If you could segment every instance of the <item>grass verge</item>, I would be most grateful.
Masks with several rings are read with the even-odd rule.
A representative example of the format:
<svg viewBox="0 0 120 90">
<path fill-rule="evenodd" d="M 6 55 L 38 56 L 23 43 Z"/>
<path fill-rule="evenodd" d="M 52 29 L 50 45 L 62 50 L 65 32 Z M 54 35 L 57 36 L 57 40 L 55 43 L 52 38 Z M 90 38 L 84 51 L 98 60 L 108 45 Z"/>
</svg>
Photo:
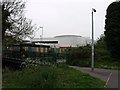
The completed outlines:
<svg viewBox="0 0 120 90">
<path fill-rule="evenodd" d="M 60 65 L 60 64 L 56 66 L 40 66 L 27 68 L 20 70 L 12 71 L 14 70 L 7 69 L 9 68 L 4 69 L 3 76 L 3 88 L 103 88 L 105 83 L 106 82 L 104 82 L 100 80 L 90 76 L 91 75 L 86 74 L 74 69 L 69 67 L 65 65 Z"/>
<path fill-rule="evenodd" d="M 95 68 L 99 68 L 108 69 L 116 70 L 120 70 L 120 65 L 119 67 L 120 63 L 120 62 L 115 60 L 96 60 L 95 58 L 94 62 L 95 62 L 94 66 L 95 64 Z M 88 60 L 84 60 L 74 59 L 76 60 L 72 60 L 72 62 L 68 63 L 70 65 L 84 67 L 91 67 L 91 60 L 87 59 Z"/>
</svg>

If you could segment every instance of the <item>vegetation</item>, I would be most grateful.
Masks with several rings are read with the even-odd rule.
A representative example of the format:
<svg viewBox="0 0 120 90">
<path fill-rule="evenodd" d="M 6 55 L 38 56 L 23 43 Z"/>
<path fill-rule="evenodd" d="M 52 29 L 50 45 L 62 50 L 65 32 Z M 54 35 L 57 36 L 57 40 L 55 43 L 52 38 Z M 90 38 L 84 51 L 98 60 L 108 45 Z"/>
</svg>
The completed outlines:
<svg viewBox="0 0 120 90">
<path fill-rule="evenodd" d="M 102 34 L 100 38 L 95 44 L 95 67 L 100 68 L 113 69 L 117 69 L 118 70 L 119 69 L 120 70 L 119 64 L 120 64 L 119 60 L 115 58 L 111 57 L 111 55 L 108 49 L 107 48 L 106 41 L 105 40 L 105 36 L 103 35 Z"/>
<path fill-rule="evenodd" d="M 95 59 L 100 60 L 105 60 L 103 61 L 110 60 L 111 59 L 110 54 L 110 53 L 107 48 L 105 40 L 105 36 L 103 35 L 102 34 L 95 44 Z M 105 59 L 105 57 L 106 57 L 106 58 Z"/>
<path fill-rule="evenodd" d="M 103 35 L 101 35 L 100 39 L 96 41 L 98 42 L 95 43 L 95 66 L 96 68 L 100 68 L 115 69 L 120 69 L 120 67 L 118 66 L 120 63 L 117 59 L 113 58 L 110 56 L 110 52 L 107 50 L 107 46 L 105 40 L 105 36 Z M 91 67 L 91 46 L 89 45 L 85 46 L 81 46 L 76 48 L 72 48 L 65 51 L 65 57 L 67 60 L 67 64 L 71 65 L 80 66 L 87 67 Z"/>
<path fill-rule="evenodd" d="M 3 88 L 103 88 L 105 84 L 106 83 L 100 80 L 90 76 L 91 75 L 86 74 L 74 69 L 67 66 L 63 64 L 59 64 L 56 66 L 41 66 L 25 68 L 21 70 L 18 70 L 14 71 L 7 68 L 4 69 L 3 76 Z"/>
<path fill-rule="evenodd" d="M 105 27 L 106 31 L 105 32 L 105 40 L 107 44 L 107 46 L 110 52 L 112 57 L 117 58 L 119 61 L 120 57 L 120 8 L 119 10 L 120 6 L 120 1 L 116 2 L 114 2 L 109 5 L 107 9 L 107 12 L 105 24 L 106 24 Z"/>
<path fill-rule="evenodd" d="M 22 0 L 12 0 L 10 1 L 6 0 L 2 0 L 2 5 L 1 3 L 2 7 L 2 37 L 3 45 L 13 44 L 14 42 L 19 41 L 26 37 L 30 36 L 33 32 L 33 30 L 36 28 L 34 27 L 36 26 L 32 25 L 32 21 L 26 18 L 24 15 L 25 2 L 22 2 Z"/>
<path fill-rule="evenodd" d="M 82 65 L 81 61 L 84 62 L 88 60 L 89 60 L 89 59 L 91 56 L 91 49 L 90 45 L 86 45 L 88 46 L 84 46 L 73 48 L 67 49 L 65 52 L 65 57 L 67 60 L 67 64 L 73 65 L 77 65 L 81 64 Z"/>
</svg>

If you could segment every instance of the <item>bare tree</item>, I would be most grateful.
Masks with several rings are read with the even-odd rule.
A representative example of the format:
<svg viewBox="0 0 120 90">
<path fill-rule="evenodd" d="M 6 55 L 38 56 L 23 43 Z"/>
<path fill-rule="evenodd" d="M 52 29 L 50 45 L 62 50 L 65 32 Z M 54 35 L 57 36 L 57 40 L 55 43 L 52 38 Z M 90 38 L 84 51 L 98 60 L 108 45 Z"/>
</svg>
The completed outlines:
<svg viewBox="0 0 120 90">
<path fill-rule="evenodd" d="M 7 42 L 5 41 L 7 37 L 7 39 L 9 42 L 8 37 L 10 37 L 10 39 L 18 41 L 18 40 L 22 40 L 23 38 L 30 37 L 30 35 L 32 35 L 34 30 L 38 28 L 34 25 L 32 25 L 32 21 L 31 20 L 26 18 L 24 15 L 25 2 L 24 2 L 21 0 L 3 0 L 1 6 L 2 4 L 2 33 L 3 43 L 6 44 L 3 42 Z"/>
</svg>

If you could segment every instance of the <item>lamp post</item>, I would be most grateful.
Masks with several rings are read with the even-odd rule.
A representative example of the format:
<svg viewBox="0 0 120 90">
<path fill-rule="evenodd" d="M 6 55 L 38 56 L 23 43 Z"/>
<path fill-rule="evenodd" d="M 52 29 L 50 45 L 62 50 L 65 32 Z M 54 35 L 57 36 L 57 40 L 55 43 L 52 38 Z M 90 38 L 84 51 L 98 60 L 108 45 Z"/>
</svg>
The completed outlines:
<svg viewBox="0 0 120 90">
<path fill-rule="evenodd" d="M 39 27 L 42 28 L 42 41 L 43 39 L 43 27 Z"/>
<path fill-rule="evenodd" d="M 93 7 L 92 9 L 92 56 L 91 60 L 92 58 L 91 70 L 94 71 L 94 29 L 93 16 L 93 12 L 97 12 L 96 11 Z"/>
</svg>

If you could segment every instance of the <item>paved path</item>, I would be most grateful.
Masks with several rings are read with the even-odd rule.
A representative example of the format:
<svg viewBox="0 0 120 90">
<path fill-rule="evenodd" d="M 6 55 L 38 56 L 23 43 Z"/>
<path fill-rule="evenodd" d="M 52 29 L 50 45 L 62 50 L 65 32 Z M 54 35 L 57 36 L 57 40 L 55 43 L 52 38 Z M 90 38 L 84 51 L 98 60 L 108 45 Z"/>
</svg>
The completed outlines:
<svg viewBox="0 0 120 90">
<path fill-rule="evenodd" d="M 81 71 L 85 73 L 87 73 L 94 77 L 98 78 L 106 82 L 105 88 L 118 88 L 119 87 L 120 88 L 118 85 L 118 72 L 120 71 L 116 70 L 105 69 L 101 69 L 95 68 L 94 71 L 91 71 L 91 68 L 83 67 L 73 66 L 69 66 L 71 67 Z M 119 79 L 120 79 L 120 78 L 119 77 Z"/>
</svg>

